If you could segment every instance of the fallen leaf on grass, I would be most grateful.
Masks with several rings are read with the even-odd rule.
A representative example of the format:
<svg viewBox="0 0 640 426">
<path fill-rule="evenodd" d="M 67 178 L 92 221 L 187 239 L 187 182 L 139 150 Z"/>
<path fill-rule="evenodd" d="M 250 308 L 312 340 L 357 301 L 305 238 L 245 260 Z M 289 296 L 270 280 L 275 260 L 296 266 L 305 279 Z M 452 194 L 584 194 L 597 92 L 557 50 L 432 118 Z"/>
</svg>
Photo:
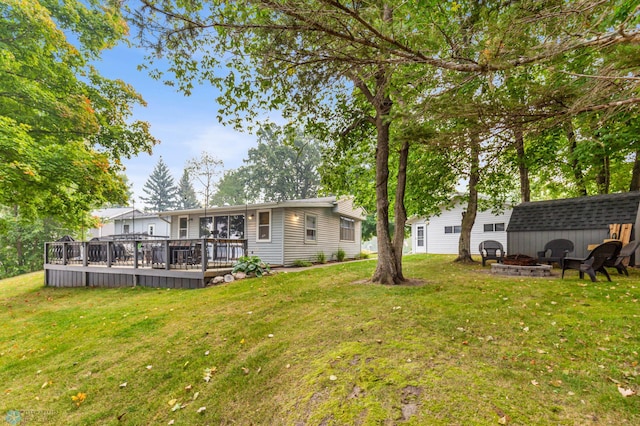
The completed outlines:
<svg viewBox="0 0 640 426">
<path fill-rule="evenodd" d="M 170 406 L 174 406 L 177 402 L 177 399 L 172 399 L 168 401 L 168 405 Z"/>
<path fill-rule="evenodd" d="M 79 407 L 85 400 L 87 395 L 85 393 L 79 392 L 78 394 L 71 397 L 72 401 L 75 402 L 76 406 Z"/>
<path fill-rule="evenodd" d="M 532 380 L 531 383 L 532 385 L 536 386 L 540 385 L 538 384 L 540 383 L 535 380 Z"/>
<path fill-rule="evenodd" d="M 249 374 L 250 370 L 248 368 L 244 367 L 242 367 L 242 370 L 245 375 Z"/>
<path fill-rule="evenodd" d="M 198 397 L 199 396 L 199 392 L 195 392 L 192 399 L 195 401 Z"/>
<path fill-rule="evenodd" d="M 127 382 L 124 382 L 120 384 L 119 387 L 122 388 L 126 387 L 127 386 Z"/>
<path fill-rule="evenodd" d="M 187 391 L 187 392 L 191 390 L 192 389 L 192 385 L 188 385 L 185 387 L 185 391 Z"/>
<path fill-rule="evenodd" d="M 627 397 L 631 396 L 636 395 L 636 391 L 633 390 L 628 388 L 625 388 L 618 386 L 618 390 L 622 396 Z"/>
<path fill-rule="evenodd" d="M 206 409 L 206 407 L 202 406 L 204 407 L 200 407 L 197 411 L 197 413 L 204 413 L 204 412 Z"/>
<path fill-rule="evenodd" d="M 182 408 L 183 408 L 181 403 L 176 403 L 171 409 L 172 412 L 174 412 Z"/>
<path fill-rule="evenodd" d="M 217 370 L 218 369 L 214 366 L 215 367 L 205 369 L 203 377 L 205 382 L 209 382 L 210 381 L 212 376 Z"/>
</svg>

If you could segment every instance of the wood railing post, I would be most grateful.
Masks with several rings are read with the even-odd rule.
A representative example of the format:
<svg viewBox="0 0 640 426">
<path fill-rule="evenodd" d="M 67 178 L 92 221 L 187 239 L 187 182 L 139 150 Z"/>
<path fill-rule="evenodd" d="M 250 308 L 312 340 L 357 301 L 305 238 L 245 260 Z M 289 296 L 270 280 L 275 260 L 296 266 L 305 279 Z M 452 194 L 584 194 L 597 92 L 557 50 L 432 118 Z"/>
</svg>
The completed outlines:
<svg viewBox="0 0 640 426">
<path fill-rule="evenodd" d="M 165 269 L 168 270 L 170 269 L 170 260 L 171 262 L 170 255 L 169 244 L 169 240 L 165 240 L 164 242 L 165 258 Z"/>
<path fill-rule="evenodd" d="M 202 271 L 205 273 L 208 267 L 208 260 L 207 243 L 207 239 L 203 237 L 201 247 L 201 263 Z"/>
<path fill-rule="evenodd" d="M 107 243 L 107 267 L 111 267 L 112 265 L 112 243 L 113 242 L 109 241 Z"/>
<path fill-rule="evenodd" d="M 82 243 L 82 256 L 83 266 L 86 267 L 88 266 L 88 242 L 84 241 Z"/>
<path fill-rule="evenodd" d="M 138 240 L 133 239 L 135 240 L 133 241 L 134 255 L 134 269 L 137 269 L 138 267 L 139 258 L 138 247 Z"/>
<path fill-rule="evenodd" d="M 67 254 L 68 246 L 66 242 L 63 242 L 63 265 L 67 265 L 68 263 L 68 258 Z"/>
</svg>

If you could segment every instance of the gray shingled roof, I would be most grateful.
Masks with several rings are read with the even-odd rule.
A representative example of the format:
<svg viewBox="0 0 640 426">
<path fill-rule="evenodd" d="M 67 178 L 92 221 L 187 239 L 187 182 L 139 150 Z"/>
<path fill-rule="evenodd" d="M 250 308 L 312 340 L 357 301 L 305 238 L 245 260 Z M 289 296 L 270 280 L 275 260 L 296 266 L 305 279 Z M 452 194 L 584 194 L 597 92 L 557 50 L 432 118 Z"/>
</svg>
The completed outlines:
<svg viewBox="0 0 640 426">
<path fill-rule="evenodd" d="M 635 223 L 640 203 L 640 192 L 621 193 L 575 198 L 522 203 L 514 207 L 507 230 L 508 232 L 529 231 L 569 230 L 592 229 L 608 229 L 608 225 L 614 223 Z"/>
</svg>

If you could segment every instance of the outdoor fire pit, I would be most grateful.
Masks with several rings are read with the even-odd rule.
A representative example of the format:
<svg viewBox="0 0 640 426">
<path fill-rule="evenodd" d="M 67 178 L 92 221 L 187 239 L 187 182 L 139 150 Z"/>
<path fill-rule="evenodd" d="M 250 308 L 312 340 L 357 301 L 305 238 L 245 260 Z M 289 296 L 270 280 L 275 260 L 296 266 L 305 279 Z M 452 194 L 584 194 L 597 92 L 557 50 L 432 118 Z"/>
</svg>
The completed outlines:
<svg viewBox="0 0 640 426">
<path fill-rule="evenodd" d="M 539 265 L 536 258 L 521 254 L 516 254 L 514 255 L 509 255 L 504 257 L 502 263 L 496 263 L 491 265 L 491 274 L 518 276 L 543 277 L 551 276 L 551 265 Z"/>
<path fill-rule="evenodd" d="M 526 255 L 520 254 L 513 255 L 508 255 L 504 257 L 502 263 L 506 265 L 529 266 L 533 266 L 538 264 L 536 259 L 532 257 Z"/>
</svg>

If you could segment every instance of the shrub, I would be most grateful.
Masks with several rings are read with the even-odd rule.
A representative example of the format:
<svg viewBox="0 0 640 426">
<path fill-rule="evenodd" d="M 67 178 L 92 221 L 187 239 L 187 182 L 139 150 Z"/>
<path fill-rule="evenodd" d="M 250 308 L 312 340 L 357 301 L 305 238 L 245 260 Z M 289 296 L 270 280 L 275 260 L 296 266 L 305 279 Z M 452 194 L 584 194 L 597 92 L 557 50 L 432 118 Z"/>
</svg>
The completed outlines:
<svg viewBox="0 0 640 426">
<path fill-rule="evenodd" d="M 269 265 L 262 261 L 259 257 L 255 256 L 243 256 L 239 258 L 232 271 L 233 273 L 238 272 L 243 272 L 247 274 L 254 274 L 258 277 L 260 277 L 264 274 L 270 271 Z"/>
<path fill-rule="evenodd" d="M 359 259 L 368 259 L 370 258 L 370 254 L 369 252 L 361 251 L 358 256 Z"/>
<path fill-rule="evenodd" d="M 341 262 L 344 261 L 344 260 L 346 256 L 346 252 L 342 249 L 338 249 L 335 255 L 337 260 L 337 261 Z"/>
<path fill-rule="evenodd" d="M 293 266 L 300 267 L 307 267 L 312 265 L 313 264 L 309 261 L 301 259 L 298 259 L 293 262 Z"/>
<path fill-rule="evenodd" d="M 316 255 L 317 262 L 322 264 L 326 263 L 326 254 L 325 256 L 324 252 L 318 252 Z"/>
</svg>

